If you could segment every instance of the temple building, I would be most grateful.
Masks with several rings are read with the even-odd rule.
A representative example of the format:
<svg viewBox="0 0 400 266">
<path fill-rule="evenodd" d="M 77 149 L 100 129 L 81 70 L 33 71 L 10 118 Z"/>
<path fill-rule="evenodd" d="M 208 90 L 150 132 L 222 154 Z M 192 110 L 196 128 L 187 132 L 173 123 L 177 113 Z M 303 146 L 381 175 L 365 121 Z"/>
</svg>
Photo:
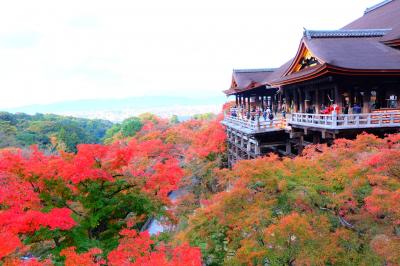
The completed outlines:
<svg viewBox="0 0 400 266">
<path fill-rule="evenodd" d="M 366 10 L 363 16 L 338 30 L 304 30 L 296 55 L 289 61 L 276 69 L 245 69 L 233 71 L 231 86 L 228 90 L 224 91 L 226 95 L 235 97 L 235 105 L 226 112 L 223 122 L 228 133 L 229 160 L 230 164 L 241 159 L 253 158 L 272 151 L 287 155 L 299 154 L 306 144 L 328 142 L 339 137 L 352 138 L 364 131 L 380 135 L 396 132 L 400 129 L 400 0 L 386 0 Z"/>
</svg>

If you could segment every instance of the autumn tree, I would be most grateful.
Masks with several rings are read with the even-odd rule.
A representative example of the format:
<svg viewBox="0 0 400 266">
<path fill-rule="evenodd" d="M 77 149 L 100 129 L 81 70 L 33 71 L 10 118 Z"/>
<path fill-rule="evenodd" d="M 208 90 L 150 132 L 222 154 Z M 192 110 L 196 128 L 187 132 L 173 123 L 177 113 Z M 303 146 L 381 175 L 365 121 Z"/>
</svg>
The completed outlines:
<svg viewBox="0 0 400 266">
<path fill-rule="evenodd" d="M 169 204 L 167 194 L 176 188 L 183 174 L 177 160 L 170 155 L 171 146 L 155 140 L 139 142 L 134 139 L 128 143 L 118 142 L 108 146 L 96 145 L 79 145 L 77 154 L 65 153 L 47 156 L 34 147 L 31 151 L 13 150 L 3 150 L 0 154 L 1 191 L 0 195 L 0 227 L 2 236 L 12 239 L 0 251 L 2 258 L 24 250 L 26 246 L 32 247 L 31 252 L 42 257 L 49 253 L 58 256 L 61 250 L 73 246 L 79 253 L 95 248 L 100 248 L 106 254 L 118 245 L 119 231 L 125 227 L 138 230 L 148 217 L 166 215 L 164 206 Z M 39 246 L 41 250 L 35 250 L 34 246 Z"/>
<path fill-rule="evenodd" d="M 372 135 L 362 134 L 355 140 L 339 139 L 330 147 L 324 145 L 310 146 L 304 151 L 304 155 L 293 159 L 283 158 L 272 155 L 253 160 L 238 162 L 232 170 L 217 171 L 219 178 L 233 184 L 227 190 L 216 194 L 191 216 L 185 229 L 177 236 L 176 240 L 188 241 L 193 245 L 201 247 L 204 261 L 207 265 L 383 265 L 398 265 L 400 261 L 399 252 L 400 248 L 399 207 L 400 188 L 399 171 L 400 140 L 399 135 L 391 135 L 382 140 Z"/>
</svg>

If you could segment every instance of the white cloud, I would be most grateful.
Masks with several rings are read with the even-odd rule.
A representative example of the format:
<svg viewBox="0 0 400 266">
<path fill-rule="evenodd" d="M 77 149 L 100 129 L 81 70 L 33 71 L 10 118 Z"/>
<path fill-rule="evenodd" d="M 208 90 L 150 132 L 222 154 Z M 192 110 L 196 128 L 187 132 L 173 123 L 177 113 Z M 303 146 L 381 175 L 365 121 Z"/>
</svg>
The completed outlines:
<svg viewBox="0 0 400 266">
<path fill-rule="evenodd" d="M 187 0 L 149 1 L 58 1 L 4 1 L 0 3 L 0 108 L 36 103 L 45 103 L 71 99 L 122 97 L 141 95 L 183 95 L 192 96 L 208 94 L 217 95 L 229 85 L 232 68 L 279 66 L 295 54 L 304 27 L 315 29 L 336 29 L 362 15 L 363 9 L 374 4 L 377 0 L 357 0 L 319 1 L 315 0 L 293 1 L 277 1 L 255 0 L 243 1 L 213 0 L 193 1 Z"/>
</svg>

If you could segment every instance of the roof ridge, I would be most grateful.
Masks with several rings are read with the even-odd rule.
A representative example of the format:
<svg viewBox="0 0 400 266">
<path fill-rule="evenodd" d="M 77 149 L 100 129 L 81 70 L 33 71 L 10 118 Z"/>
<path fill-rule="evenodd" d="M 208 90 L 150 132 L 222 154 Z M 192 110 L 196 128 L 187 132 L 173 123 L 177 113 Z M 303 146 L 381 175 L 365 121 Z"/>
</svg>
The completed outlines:
<svg viewBox="0 0 400 266">
<path fill-rule="evenodd" d="M 304 29 L 304 31 L 303 36 L 309 38 L 307 39 L 316 38 L 336 38 L 363 37 L 381 37 L 391 30 L 392 29 L 354 29 L 326 30 L 310 30 Z"/>
<path fill-rule="evenodd" d="M 394 0 L 385 0 L 375 5 L 365 9 L 364 14 L 364 15 L 383 6 L 393 1 Z"/>
<path fill-rule="evenodd" d="M 243 73 L 260 72 L 272 72 L 276 70 L 278 68 L 258 68 L 256 69 L 233 69 L 233 72 L 238 73 Z"/>
</svg>

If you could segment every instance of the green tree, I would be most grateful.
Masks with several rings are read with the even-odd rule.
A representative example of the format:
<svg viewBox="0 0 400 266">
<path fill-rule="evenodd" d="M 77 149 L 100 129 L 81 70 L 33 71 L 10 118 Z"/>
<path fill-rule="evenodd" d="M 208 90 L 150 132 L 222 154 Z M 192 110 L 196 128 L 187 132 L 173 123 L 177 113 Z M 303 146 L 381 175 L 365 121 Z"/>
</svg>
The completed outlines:
<svg viewBox="0 0 400 266">
<path fill-rule="evenodd" d="M 16 135 L 17 131 L 16 127 L 12 125 L 9 121 L 1 121 L 0 119 L 0 148 L 2 148 L 12 146 L 16 146 L 17 144 L 16 139 Z"/>
<path fill-rule="evenodd" d="M 178 124 L 179 122 L 178 116 L 176 115 L 172 115 L 170 119 L 170 123 L 173 124 Z"/>
</svg>

